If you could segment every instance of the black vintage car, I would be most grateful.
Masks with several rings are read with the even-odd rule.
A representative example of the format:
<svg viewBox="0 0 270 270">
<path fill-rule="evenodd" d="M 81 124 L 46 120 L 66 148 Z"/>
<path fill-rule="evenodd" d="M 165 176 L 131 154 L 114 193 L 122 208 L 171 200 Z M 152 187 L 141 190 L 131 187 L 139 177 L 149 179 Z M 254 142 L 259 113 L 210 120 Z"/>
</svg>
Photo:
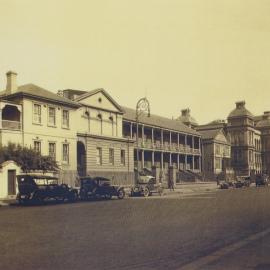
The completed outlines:
<svg viewBox="0 0 270 270">
<path fill-rule="evenodd" d="M 40 203 L 44 201 L 49 199 L 53 199 L 59 201 L 63 201 L 67 200 L 71 202 L 75 202 L 78 198 L 78 194 L 77 190 L 71 188 L 65 184 L 58 184 L 58 179 L 57 177 L 42 175 L 34 175 L 25 174 L 21 175 L 18 175 L 17 178 L 19 192 L 17 195 L 17 199 L 19 203 L 24 203 L 31 202 Z"/>
<path fill-rule="evenodd" d="M 106 178 L 102 177 L 93 177 L 88 176 L 84 177 L 80 177 L 80 190 L 79 194 L 81 199 L 83 200 L 94 199 L 110 199 L 114 196 L 115 196 L 119 199 L 123 199 L 125 196 L 125 191 L 123 187 L 114 185 L 111 185 L 110 180 Z"/>
<path fill-rule="evenodd" d="M 245 187 L 249 187 L 251 184 L 251 177 L 249 176 L 238 176 L 234 184 L 235 187 L 238 188 Z"/>
<path fill-rule="evenodd" d="M 157 185 L 156 180 L 153 176 L 143 176 L 139 177 L 138 183 L 131 189 L 131 196 L 142 196 L 146 197 L 150 196 L 154 193 L 156 193 L 160 195 L 162 195 L 164 190 L 161 184 L 159 182 Z"/>
<path fill-rule="evenodd" d="M 261 186 L 268 186 L 269 181 L 269 177 L 265 174 L 258 174 L 257 176 L 256 174 L 255 181 L 256 187 Z"/>
</svg>

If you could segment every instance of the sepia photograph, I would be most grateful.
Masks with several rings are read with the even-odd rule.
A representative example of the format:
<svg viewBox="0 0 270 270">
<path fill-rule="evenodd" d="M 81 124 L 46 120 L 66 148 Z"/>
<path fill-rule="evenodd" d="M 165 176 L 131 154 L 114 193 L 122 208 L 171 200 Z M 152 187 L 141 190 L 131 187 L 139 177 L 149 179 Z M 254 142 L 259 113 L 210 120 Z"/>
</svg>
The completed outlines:
<svg viewBox="0 0 270 270">
<path fill-rule="evenodd" d="M 270 270 L 270 21 L 270 0 L 0 0 L 0 270 L 262 270 Z"/>
</svg>

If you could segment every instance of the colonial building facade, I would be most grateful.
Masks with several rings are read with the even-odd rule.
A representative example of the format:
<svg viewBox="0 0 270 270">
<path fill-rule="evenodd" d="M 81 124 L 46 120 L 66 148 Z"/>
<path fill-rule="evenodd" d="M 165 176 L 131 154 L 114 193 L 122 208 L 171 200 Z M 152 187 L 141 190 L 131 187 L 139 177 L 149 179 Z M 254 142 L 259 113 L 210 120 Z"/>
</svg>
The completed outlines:
<svg viewBox="0 0 270 270">
<path fill-rule="evenodd" d="M 123 107 L 124 112 L 123 121 L 123 134 L 127 139 L 131 139 L 135 141 L 134 163 L 136 168 L 140 171 L 145 168 L 149 171 L 153 171 L 153 173 L 159 181 L 167 183 L 170 179 L 177 182 L 188 177 L 194 179 L 200 175 L 201 171 L 201 135 L 193 129 L 184 125 L 180 120 L 173 120 L 163 117 L 151 114 L 149 116 L 145 114 L 141 115 L 136 122 L 136 111 L 127 107 Z"/>
<path fill-rule="evenodd" d="M 119 104 L 103 89 L 98 89 L 91 91 L 80 91 L 67 89 L 62 91 L 62 95 L 73 99 L 81 106 L 76 110 L 77 154 L 77 166 L 78 174 L 82 176 L 84 175 L 101 176 L 110 178 L 114 184 L 132 185 L 134 178 L 134 161 L 133 157 L 134 149 L 134 141 L 126 138 L 122 135 L 123 123 L 123 110 Z"/>
<path fill-rule="evenodd" d="M 14 72 L 7 72 L 7 85 L 5 90 L 0 93 L 0 105 L 1 111 L 0 115 L 1 119 L 0 123 L 0 144 L 5 146 L 9 142 L 23 145 L 27 147 L 32 148 L 44 155 L 51 155 L 57 162 L 60 169 L 60 179 L 70 184 L 74 183 L 77 173 L 76 158 L 77 130 L 75 117 L 76 111 L 80 106 L 78 103 L 65 98 L 62 98 L 51 92 L 33 84 L 29 84 L 17 86 L 17 74 Z"/>
<path fill-rule="evenodd" d="M 134 172 L 146 171 L 156 176 L 157 181 L 167 183 L 172 180 L 176 182 L 199 179 L 204 175 L 206 180 L 215 177 L 223 172 L 232 168 L 236 175 L 250 175 L 270 171 L 270 112 L 266 112 L 260 116 L 254 116 L 245 108 L 245 102 L 237 102 L 235 107 L 229 115 L 227 121 L 214 121 L 206 125 L 198 125 L 197 121 L 191 116 L 189 109 L 182 110 L 181 116 L 174 120 L 152 114 L 148 115 L 142 113 L 138 118 L 134 109 L 121 106 L 103 89 L 89 91 L 68 89 L 62 90 L 57 94 L 33 84 L 17 86 L 17 73 L 9 71 L 7 75 L 7 82 L 6 89 L 0 93 L 0 144 L 5 146 L 9 142 L 17 143 L 34 149 L 44 155 L 49 155 L 56 160 L 60 169 L 59 174 L 61 181 L 75 186 L 78 177 L 83 175 L 102 176 L 110 178 L 113 183 L 119 184 L 130 185 L 134 183 Z M 7 187 L 11 190 L 17 190 L 9 185 L 0 185 Z M 17 184 L 13 178 L 12 183 Z M 11 175 L 8 171 L 5 175 Z"/>
</svg>

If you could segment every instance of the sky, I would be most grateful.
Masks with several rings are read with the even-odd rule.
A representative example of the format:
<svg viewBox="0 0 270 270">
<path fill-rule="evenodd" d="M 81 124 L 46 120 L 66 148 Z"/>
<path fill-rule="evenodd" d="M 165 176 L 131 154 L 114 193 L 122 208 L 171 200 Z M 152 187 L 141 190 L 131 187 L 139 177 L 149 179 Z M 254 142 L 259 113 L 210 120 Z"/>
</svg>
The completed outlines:
<svg viewBox="0 0 270 270">
<path fill-rule="evenodd" d="M 60 89 L 90 90 L 103 87 L 119 104 L 134 108 L 139 99 L 146 96 L 150 103 L 151 113 L 176 119 L 181 113 L 181 109 L 190 108 L 192 116 L 201 124 L 207 123 L 215 119 L 226 119 L 228 115 L 235 107 L 235 101 L 246 100 L 246 106 L 253 114 L 257 115 L 270 110 L 270 0 L 45 0 L 0 0 L 0 90 L 6 87 L 6 72 L 12 70 L 18 73 L 18 85 L 32 83 L 54 92 Z"/>
</svg>

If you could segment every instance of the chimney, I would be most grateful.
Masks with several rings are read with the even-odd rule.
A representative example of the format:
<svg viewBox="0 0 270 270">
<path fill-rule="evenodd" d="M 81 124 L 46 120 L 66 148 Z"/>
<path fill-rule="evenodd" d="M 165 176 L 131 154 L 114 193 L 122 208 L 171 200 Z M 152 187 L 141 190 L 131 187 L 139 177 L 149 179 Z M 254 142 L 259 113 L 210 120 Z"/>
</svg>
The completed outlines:
<svg viewBox="0 0 270 270">
<path fill-rule="evenodd" d="M 186 109 L 181 110 L 182 116 L 190 116 L 190 109 L 188 108 Z"/>
<path fill-rule="evenodd" d="M 239 109 L 245 108 L 245 101 L 240 101 L 236 102 L 236 108 Z"/>
<path fill-rule="evenodd" d="M 270 111 L 265 111 L 262 118 L 265 119 L 270 119 Z"/>
<path fill-rule="evenodd" d="M 7 78 L 7 81 L 6 90 L 8 94 L 11 94 L 17 91 L 17 73 L 12 71 L 8 71 L 6 74 Z"/>
</svg>

